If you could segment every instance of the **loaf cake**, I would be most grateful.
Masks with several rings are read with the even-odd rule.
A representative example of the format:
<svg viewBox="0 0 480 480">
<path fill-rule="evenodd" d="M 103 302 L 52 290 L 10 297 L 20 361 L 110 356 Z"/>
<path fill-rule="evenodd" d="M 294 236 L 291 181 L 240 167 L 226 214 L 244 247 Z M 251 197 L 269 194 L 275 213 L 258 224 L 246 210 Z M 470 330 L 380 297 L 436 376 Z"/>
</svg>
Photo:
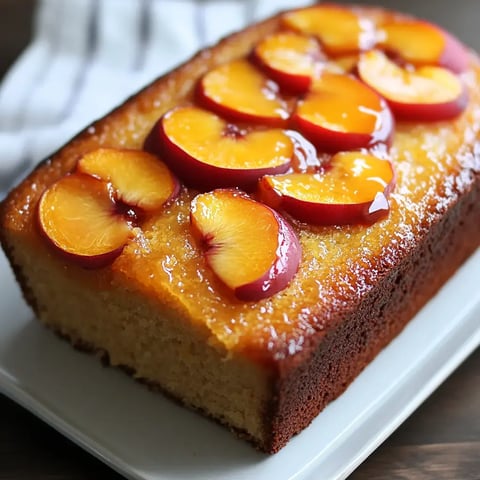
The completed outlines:
<svg viewBox="0 0 480 480">
<path fill-rule="evenodd" d="M 451 35 L 436 25 L 382 9 L 323 5 L 283 13 L 234 34 L 159 79 L 90 126 L 38 166 L 0 205 L 1 241 L 25 298 L 41 322 L 77 347 L 102 354 L 111 365 L 122 367 L 140 380 L 229 427 L 263 451 L 274 453 L 305 428 L 329 402 L 338 397 L 370 361 L 393 339 L 480 243 L 480 67 L 477 57 Z"/>
</svg>

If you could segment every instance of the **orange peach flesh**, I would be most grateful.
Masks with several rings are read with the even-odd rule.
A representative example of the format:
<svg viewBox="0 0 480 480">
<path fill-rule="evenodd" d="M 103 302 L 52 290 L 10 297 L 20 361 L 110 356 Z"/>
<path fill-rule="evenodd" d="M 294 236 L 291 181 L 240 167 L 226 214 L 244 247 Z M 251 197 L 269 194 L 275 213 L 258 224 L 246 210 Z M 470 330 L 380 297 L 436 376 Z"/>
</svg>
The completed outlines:
<svg viewBox="0 0 480 480">
<path fill-rule="evenodd" d="M 317 42 L 311 38 L 291 32 L 285 32 L 268 37 L 257 45 L 255 51 L 258 57 L 261 58 L 266 65 L 274 69 L 286 72 L 291 75 L 297 75 L 313 76 L 315 73 L 315 65 L 320 57 L 320 51 Z"/>
<path fill-rule="evenodd" d="M 387 160 L 383 160 L 371 155 L 358 152 L 342 152 L 332 158 L 332 167 L 323 173 L 313 174 L 291 174 L 279 176 L 269 176 L 265 178 L 272 188 L 280 194 L 299 199 L 307 202 L 329 204 L 354 204 L 372 201 L 379 192 L 383 193 L 394 177 L 391 165 Z"/>
<path fill-rule="evenodd" d="M 382 39 L 380 45 L 388 50 L 397 52 L 407 61 L 417 64 L 434 64 L 439 61 L 444 51 L 446 43 L 445 37 L 441 30 L 434 26 L 422 21 L 404 21 L 388 23 L 383 26 L 380 32 Z"/>
<path fill-rule="evenodd" d="M 278 244 L 279 230 L 278 223 L 270 209 L 240 194 L 234 194 L 230 191 L 219 190 L 197 196 L 192 203 L 191 217 L 193 226 L 198 232 L 202 240 L 207 246 L 207 256 L 209 265 L 219 278 L 230 288 L 234 290 L 238 287 L 252 283 L 262 277 L 272 266 L 276 260 Z"/>
<path fill-rule="evenodd" d="M 340 54 L 354 52 L 370 48 L 374 42 L 374 26 L 372 22 L 367 19 L 362 19 L 353 12 L 344 8 L 331 5 L 323 5 L 296 11 L 285 15 L 283 18 L 284 24 L 288 27 L 300 32 L 317 36 L 321 41 L 327 51 L 332 54 Z"/>
<path fill-rule="evenodd" d="M 361 77 L 373 88 L 386 98 L 399 102 L 410 104 L 435 104 L 449 102 L 461 97 L 463 89 L 462 84 L 458 77 L 449 71 L 441 67 L 429 66 L 420 67 L 414 71 L 403 69 L 390 60 L 380 51 L 372 50 L 361 55 L 360 61 L 358 66 Z"/>
<path fill-rule="evenodd" d="M 277 86 L 246 60 L 237 60 L 218 67 L 207 73 L 201 83 L 203 94 L 217 104 L 234 112 L 238 111 L 244 114 L 263 117 L 276 118 L 280 120 L 288 118 L 288 114 L 283 103 L 276 95 Z"/>
<path fill-rule="evenodd" d="M 154 210 L 159 208 L 170 198 L 177 188 L 177 183 L 167 167 L 155 156 L 139 150 L 101 148 L 88 153 L 79 160 L 77 169 L 82 172 L 111 183 L 118 197 L 125 203 L 132 206 L 137 206 L 146 210 Z"/>
<path fill-rule="evenodd" d="M 274 167 L 288 163 L 293 154 L 293 145 L 288 136 L 281 129 L 273 129 L 251 132 L 238 138 L 234 135 L 229 135 L 226 122 L 216 115 L 205 110 L 193 107 L 181 107 L 172 111 L 164 117 L 163 124 L 164 130 L 169 139 L 177 145 L 189 155 L 207 164 L 224 168 L 239 169 L 253 169 L 261 167 Z"/>
<path fill-rule="evenodd" d="M 46 191 L 39 204 L 39 219 L 41 227 L 48 237 L 57 247 L 66 252 L 74 255 L 92 257 L 109 253 L 123 246 L 127 241 L 131 234 L 130 228 L 124 218 L 114 213 L 114 205 L 103 182 L 83 174 L 74 174 L 63 178 Z"/>
<path fill-rule="evenodd" d="M 311 92 L 298 104 L 296 113 L 303 118 L 326 129 L 341 132 L 351 132 L 369 134 L 380 128 L 379 121 L 380 114 L 383 108 L 379 97 L 363 84 L 349 76 L 324 73 L 314 83 Z"/>
</svg>

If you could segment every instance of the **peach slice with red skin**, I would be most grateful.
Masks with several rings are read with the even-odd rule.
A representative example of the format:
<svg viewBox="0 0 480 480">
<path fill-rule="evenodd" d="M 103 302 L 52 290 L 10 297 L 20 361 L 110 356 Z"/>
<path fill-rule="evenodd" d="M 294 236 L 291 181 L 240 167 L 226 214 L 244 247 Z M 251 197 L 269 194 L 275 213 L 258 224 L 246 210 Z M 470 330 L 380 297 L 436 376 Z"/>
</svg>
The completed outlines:
<svg viewBox="0 0 480 480">
<path fill-rule="evenodd" d="M 155 155 L 139 150 L 104 148 L 99 148 L 85 154 L 79 161 L 76 170 L 93 176 L 111 184 L 115 192 L 116 199 L 134 208 L 138 208 L 144 211 L 153 211 L 158 209 L 178 195 L 180 186 L 178 181 L 163 162 Z"/>
<path fill-rule="evenodd" d="M 466 89 L 459 78 L 448 70 L 440 67 L 430 66 L 420 67 L 414 70 L 409 70 L 399 66 L 388 58 L 384 53 L 377 50 L 372 50 L 361 55 L 358 67 L 358 72 L 362 80 L 386 99 L 396 117 L 403 120 L 426 121 L 437 121 L 450 119 L 456 117 L 466 108 L 468 101 L 468 95 Z"/>
<path fill-rule="evenodd" d="M 38 219 L 41 230 L 57 251 L 74 263 L 86 268 L 98 268 L 108 265 L 121 253 L 132 233 L 130 222 L 138 212 L 149 212 L 157 210 L 179 193 L 179 183 L 164 164 L 155 156 L 145 152 L 134 150 L 106 148 L 98 148 L 83 155 L 77 164 L 77 172 L 67 175 L 45 191 L 40 200 L 38 208 Z"/>
<path fill-rule="evenodd" d="M 294 152 L 292 141 L 284 131 L 276 129 L 263 130 L 246 132 L 228 123 L 216 114 L 191 106 L 176 108 L 166 113 L 154 127 L 146 141 L 146 148 L 159 151 L 166 162 L 186 184 L 205 190 L 220 187 L 237 187 L 245 189 L 253 189 L 260 176 L 287 172 Z"/>
<path fill-rule="evenodd" d="M 325 56 L 321 51 L 317 41 L 311 37 L 291 32 L 281 32 L 269 36 L 256 45 L 252 53 L 252 60 L 285 91 L 293 93 L 302 93 L 308 90 L 312 82 L 312 78 L 321 70 L 325 62 Z"/>
<path fill-rule="evenodd" d="M 128 240 L 132 235 L 131 229 L 124 216 L 117 212 L 115 203 L 111 198 L 106 183 L 85 174 L 76 173 L 64 177 L 51 186 L 41 197 L 38 208 L 38 219 L 41 230 L 57 251 L 70 261 L 85 268 L 100 268 L 112 262 L 122 251 Z"/>
<path fill-rule="evenodd" d="M 192 231 L 205 251 L 206 261 L 216 275 L 234 294 L 240 301 L 257 301 L 271 296 L 286 288 L 298 270 L 301 256 L 301 248 L 295 232 L 283 217 L 267 206 L 257 202 L 237 190 L 215 190 L 208 193 L 198 195 L 192 202 L 190 215 Z"/>
<path fill-rule="evenodd" d="M 326 3 L 321 5 L 298 10 L 286 14 L 282 17 L 283 25 L 295 31 L 316 36 L 321 42 L 324 49 L 331 55 L 341 55 L 371 49 L 376 41 L 375 24 L 370 20 L 345 7 Z"/>
<path fill-rule="evenodd" d="M 261 123 L 271 126 L 284 127 L 289 114 L 286 104 L 279 95 L 279 86 L 246 60 L 236 60 L 213 69 L 203 76 L 198 84 L 196 95 L 200 105 L 234 122 L 242 122 Z"/>
<path fill-rule="evenodd" d="M 277 209 L 281 209 L 301 221 L 318 225 L 371 224 L 384 216 L 389 212 L 388 196 L 394 187 L 395 177 L 391 161 L 378 158 L 369 153 L 359 152 L 341 152 L 332 157 L 330 164 L 324 171 L 316 174 L 298 173 L 276 176 L 265 176 L 259 183 L 259 198 L 267 204 Z"/>
<path fill-rule="evenodd" d="M 389 22 L 383 25 L 380 31 L 381 40 L 379 45 L 387 51 L 394 52 L 406 61 L 416 66 L 434 65 L 446 68 L 456 73 L 460 73 L 466 70 L 468 66 L 468 55 L 465 48 L 458 39 L 438 26 L 425 21 L 413 20 L 398 20 Z"/>
<path fill-rule="evenodd" d="M 394 124 L 393 117 L 387 104 L 377 93 L 363 83 L 351 76 L 329 73 L 324 73 L 315 81 L 311 91 L 306 94 L 304 98 L 299 101 L 292 119 L 292 124 L 320 150 L 333 153 L 338 151 L 368 148 L 379 143 L 390 144 Z"/>
</svg>

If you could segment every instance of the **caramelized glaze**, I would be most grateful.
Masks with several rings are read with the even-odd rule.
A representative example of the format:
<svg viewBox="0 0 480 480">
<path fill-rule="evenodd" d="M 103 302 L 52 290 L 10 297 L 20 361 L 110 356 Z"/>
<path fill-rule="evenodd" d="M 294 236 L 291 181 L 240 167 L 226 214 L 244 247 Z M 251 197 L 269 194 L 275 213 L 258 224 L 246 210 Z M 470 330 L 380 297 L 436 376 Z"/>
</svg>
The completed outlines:
<svg viewBox="0 0 480 480">
<path fill-rule="evenodd" d="M 458 194 L 469 181 L 469 171 L 480 171 L 480 147 L 475 143 L 480 127 L 480 96 L 475 86 L 480 80 L 478 72 L 466 76 L 471 92 L 471 103 L 466 113 L 455 121 L 430 125 L 398 124 L 395 140 L 391 152 L 397 175 L 397 186 L 390 198 L 391 210 L 387 218 L 369 226 L 314 227 L 292 221 L 303 248 L 303 256 L 300 269 L 288 288 L 272 298 L 253 303 L 238 302 L 219 283 L 212 272 L 206 267 L 205 260 L 191 237 L 188 218 L 190 201 L 196 193 L 184 191 L 179 200 L 163 214 L 153 218 L 143 227 L 150 254 L 140 254 L 135 242 L 128 246 L 122 255 L 113 265 L 113 269 L 134 278 L 153 295 L 161 295 L 165 289 L 173 296 L 180 299 L 194 321 L 208 324 L 214 338 L 225 344 L 227 348 L 259 352 L 265 349 L 275 358 L 285 356 L 300 350 L 307 337 L 316 331 L 321 331 L 333 313 L 355 303 L 356 299 L 368 292 L 388 267 L 394 267 L 398 261 L 398 252 L 407 252 L 411 245 L 424 234 L 426 225 L 436 221 L 449 206 L 455 202 Z"/>
<path fill-rule="evenodd" d="M 229 351 L 245 351 L 252 355 L 280 359 L 302 350 L 312 333 L 324 331 L 336 312 L 353 308 L 362 296 L 368 294 L 378 278 L 398 263 L 399 257 L 421 239 L 429 225 L 436 222 L 461 193 L 471 188 L 474 175 L 480 173 L 480 147 L 478 143 L 480 124 L 480 70 L 472 56 L 471 70 L 461 75 L 470 93 L 470 104 L 459 118 L 452 121 L 429 124 L 397 123 L 391 154 L 397 175 L 396 190 L 390 196 L 391 211 L 388 217 L 368 227 L 362 225 L 329 227 L 315 227 L 292 221 L 304 251 L 300 269 L 288 288 L 271 298 L 251 303 L 239 302 L 221 285 L 207 266 L 204 257 L 192 238 L 189 226 L 190 202 L 197 192 L 183 189 L 177 200 L 157 215 L 151 216 L 107 271 L 81 273 L 106 288 L 113 282 L 129 282 L 132 288 L 145 292 L 150 298 L 172 303 L 182 316 L 189 315 L 192 322 L 207 325 L 211 332 L 211 342 L 224 344 Z M 8 219 L 14 228 L 28 232 L 33 228 L 32 215 L 41 192 L 55 180 L 71 169 L 78 155 L 100 145 L 112 147 L 140 148 L 147 133 L 159 116 L 179 102 L 191 99 L 196 79 L 225 58 L 244 56 L 260 38 L 279 29 L 279 20 L 275 19 L 257 26 L 256 38 L 238 46 L 232 40 L 220 48 L 216 59 L 212 61 L 208 50 L 170 77 L 161 89 L 155 84 L 100 123 L 93 125 L 54 157 L 54 161 L 31 177 L 28 194 L 24 189 L 13 193 L 9 202 L 18 202 L 17 218 Z M 372 9 L 372 18 L 381 15 Z"/>
</svg>

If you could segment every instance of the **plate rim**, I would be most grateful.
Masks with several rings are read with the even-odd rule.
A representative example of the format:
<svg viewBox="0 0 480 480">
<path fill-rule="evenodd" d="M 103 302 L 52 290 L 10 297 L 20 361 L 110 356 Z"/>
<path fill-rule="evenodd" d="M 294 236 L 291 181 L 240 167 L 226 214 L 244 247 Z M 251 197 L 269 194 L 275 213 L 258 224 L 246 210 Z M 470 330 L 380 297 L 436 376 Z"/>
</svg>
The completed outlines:
<svg viewBox="0 0 480 480">
<path fill-rule="evenodd" d="M 360 419 L 355 420 L 353 430 L 341 432 L 339 441 L 319 452 L 302 467 L 290 476 L 288 480 L 308 480 L 317 478 L 323 463 L 333 456 L 352 439 L 352 435 L 358 435 L 361 429 L 376 419 L 380 410 L 395 408 L 395 413 L 382 427 L 375 427 L 367 442 L 347 461 L 340 463 L 331 460 L 333 473 L 324 479 L 344 480 L 429 397 L 428 396 L 480 345 L 480 322 L 476 322 L 476 317 L 480 312 L 480 291 L 455 314 L 455 321 L 451 321 L 449 329 L 438 338 L 435 344 L 416 364 L 414 372 L 407 372 L 401 382 L 389 391 L 386 397 L 369 406 Z M 91 454 L 118 473 L 132 480 L 148 480 L 155 478 L 136 469 L 110 448 L 67 419 L 29 392 L 28 387 L 21 385 L 18 378 L 12 377 L 0 361 L 0 392 L 52 427 L 71 441 Z M 457 271 L 442 288 L 396 338 L 384 348 L 357 378 L 362 376 L 386 355 L 394 342 L 403 336 L 408 329 L 415 329 L 415 323 L 419 315 L 428 315 L 428 308 L 431 303 L 441 300 L 447 286 L 452 287 L 465 270 L 478 268 L 480 264 L 480 247 Z M 402 408 L 391 407 L 400 393 L 407 389 L 416 378 L 423 375 L 429 379 L 422 388 L 416 389 L 414 394 Z M 443 357 L 443 361 L 434 360 L 436 356 Z"/>
</svg>

